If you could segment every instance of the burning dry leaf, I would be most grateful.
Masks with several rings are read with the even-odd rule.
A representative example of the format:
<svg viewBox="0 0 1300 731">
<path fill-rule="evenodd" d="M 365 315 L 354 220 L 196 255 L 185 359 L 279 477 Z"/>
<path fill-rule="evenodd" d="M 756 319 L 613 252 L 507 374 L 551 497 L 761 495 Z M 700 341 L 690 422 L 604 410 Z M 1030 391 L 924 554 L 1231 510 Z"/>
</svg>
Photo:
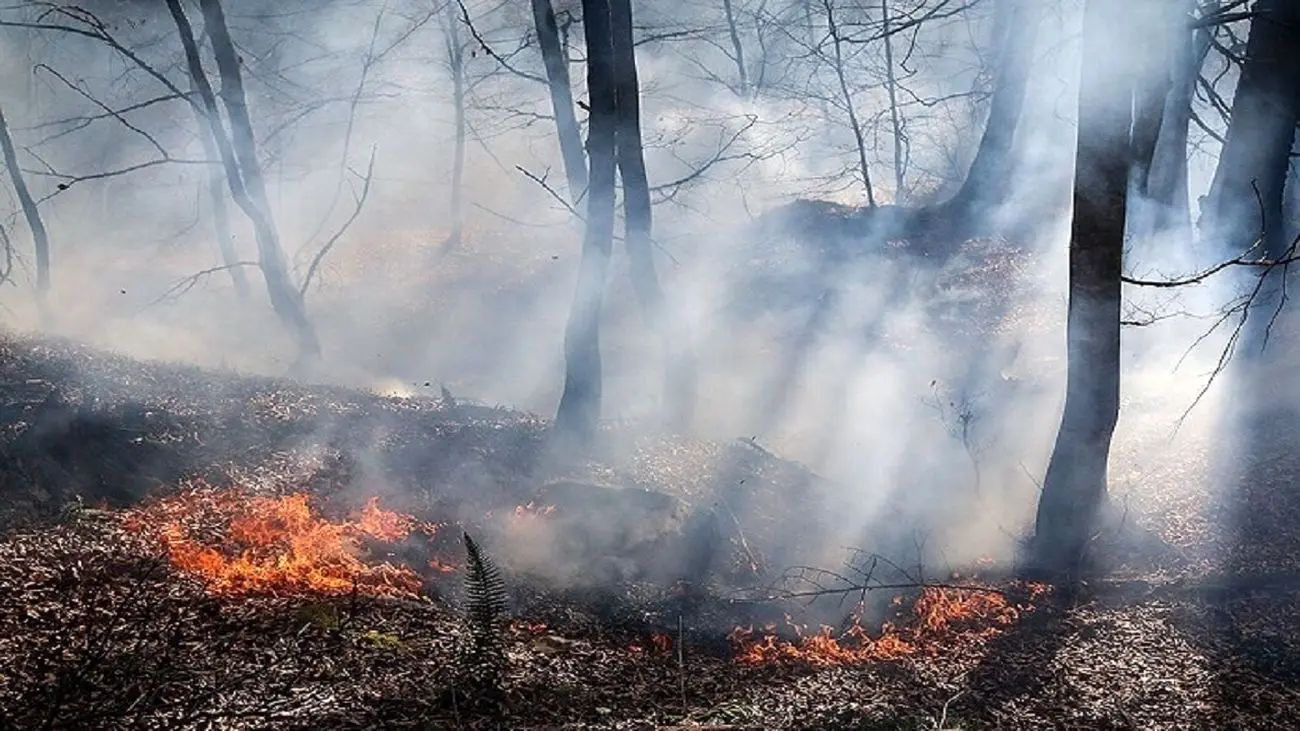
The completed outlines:
<svg viewBox="0 0 1300 731">
<path fill-rule="evenodd" d="M 174 567 L 202 579 L 211 594 L 231 596 L 246 595 L 340 594 L 357 593 L 375 596 L 416 596 L 423 580 L 412 569 L 384 562 L 371 564 L 363 559 L 362 539 L 391 542 L 407 537 L 416 525 L 413 517 L 379 509 L 377 497 L 370 500 L 353 520 L 333 522 L 317 514 L 305 493 L 276 497 L 252 496 L 235 489 L 220 491 L 208 485 L 199 485 L 130 512 L 124 522 L 129 529 L 155 534 L 164 544 Z"/>
<path fill-rule="evenodd" d="M 798 638 L 793 641 L 779 638 L 770 626 L 762 634 L 749 627 L 737 627 L 730 635 L 739 662 L 746 664 L 792 662 L 818 666 L 846 665 L 934 654 L 953 643 L 984 640 L 998 633 L 1032 609 L 1032 605 L 1016 605 L 1000 592 L 975 588 L 924 587 L 912 606 L 911 619 L 902 625 L 885 622 L 879 635 L 874 637 L 856 619 L 847 631 L 836 634 L 832 628 L 824 626 L 807 635 L 807 628 L 786 620 Z M 1030 597 L 1036 598 L 1048 589 L 1045 585 L 1027 585 Z M 902 597 L 895 597 L 894 604 L 902 604 Z"/>
</svg>

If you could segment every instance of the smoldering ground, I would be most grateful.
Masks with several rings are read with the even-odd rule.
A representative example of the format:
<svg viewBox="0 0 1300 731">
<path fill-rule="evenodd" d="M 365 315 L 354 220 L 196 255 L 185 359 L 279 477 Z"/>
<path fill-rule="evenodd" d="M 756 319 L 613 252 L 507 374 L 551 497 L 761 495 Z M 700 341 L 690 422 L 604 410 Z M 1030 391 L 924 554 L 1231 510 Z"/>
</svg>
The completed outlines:
<svg viewBox="0 0 1300 731">
<path fill-rule="evenodd" d="M 834 524 L 775 543 L 816 543 L 807 552 L 831 562 L 843 546 L 858 546 L 937 569 L 1011 554 L 1033 508 L 1061 403 L 1066 233 L 1077 65 L 1077 3 L 1061 3 L 1038 28 L 1033 79 L 1017 137 L 1015 194 L 990 220 L 1035 219 L 1034 235 L 1022 240 L 991 238 L 937 262 L 902 251 L 888 235 L 832 236 L 819 218 L 801 230 L 762 231 L 748 219 L 808 191 L 854 206 L 864 201 L 834 74 L 771 58 L 768 94 L 723 94 L 700 66 L 722 75 L 727 59 L 710 43 L 648 42 L 639 48 L 648 162 L 655 190 L 658 261 L 676 313 L 701 362 L 697 436 L 728 441 L 740 436 L 803 463 L 831 484 Z M 266 3 L 229 2 L 231 29 L 243 48 L 275 217 L 299 284 L 317 253 L 341 230 L 304 295 L 326 347 L 317 381 L 416 395 L 435 395 L 551 413 L 562 383 L 562 334 L 575 283 L 581 227 L 567 207 L 544 86 L 501 67 L 536 73 L 541 62 L 519 44 L 529 19 L 468 4 L 460 18 L 401 3 Z M 165 93 L 155 81 L 96 39 L 8 26 L 7 65 L 32 71 L 10 78 L 3 99 L 50 232 L 54 256 L 51 330 L 136 356 L 278 375 L 293 358 L 292 342 L 269 312 L 255 267 L 245 267 L 255 294 L 239 302 L 215 252 L 201 143 L 190 110 L 173 100 L 109 115 Z M 962 34 L 987 32 L 992 17 L 976 8 L 969 17 L 918 25 L 911 94 L 945 101 L 909 107 L 910 205 L 921 205 L 952 186 L 947 170 L 964 167 L 981 98 L 967 94 L 980 72 Z M 1128 335 L 1125 382 L 1145 394 L 1160 380 L 1160 397 L 1126 404 L 1121 427 L 1163 444 L 1203 383 L 1219 343 L 1207 340 L 1176 370 L 1167 354 L 1191 345 L 1204 321 L 1159 322 Z M 635 302 L 620 249 L 604 307 L 605 415 L 634 435 L 660 405 L 660 348 Z M 449 248 L 453 126 L 445 28 L 457 22 L 470 91 L 463 241 Z M 166 13 L 141 5 L 96 7 L 115 36 L 164 73 L 182 78 Z M 877 57 L 862 54 L 852 102 L 869 118 L 878 198 L 892 200 L 892 151 L 878 111 L 886 106 Z M 6 226 L 18 246 L 17 286 L 4 293 L 15 327 L 36 328 L 25 229 L 13 205 Z M 1134 244 L 1135 260 L 1151 270 L 1185 273 L 1206 263 L 1174 243 Z M 636 9 L 643 22 L 673 28 L 709 27 L 708 12 L 666 2 Z M 1151 305 L 1213 311 L 1229 293 L 1215 282 Z M 256 259 L 250 226 L 231 208 L 239 259 Z M 159 159 L 159 147 L 177 160 L 102 179 L 80 179 Z M 11 19 L 45 23 L 35 5 L 2 11 Z M 809 40 L 779 35 L 793 59 L 808 52 Z M 489 471 L 458 473 L 467 490 L 491 481 Z M 1117 454 L 1116 471 L 1146 456 L 1135 445 Z"/>
</svg>

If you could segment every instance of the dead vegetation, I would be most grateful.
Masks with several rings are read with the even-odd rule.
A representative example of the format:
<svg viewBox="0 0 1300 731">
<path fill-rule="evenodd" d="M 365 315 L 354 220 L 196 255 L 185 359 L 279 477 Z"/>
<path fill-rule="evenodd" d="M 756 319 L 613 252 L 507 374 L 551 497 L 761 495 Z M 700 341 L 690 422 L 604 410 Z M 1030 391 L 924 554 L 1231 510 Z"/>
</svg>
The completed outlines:
<svg viewBox="0 0 1300 731">
<path fill-rule="evenodd" d="M 1234 584 L 1192 560 L 1179 578 L 1129 572 L 1068 595 L 962 575 L 927 588 L 874 575 L 859 587 L 830 586 L 822 603 L 848 596 L 844 624 L 824 628 L 778 577 L 801 560 L 798 537 L 816 530 L 822 494 L 816 477 L 751 445 L 653 440 L 579 464 L 547 454 L 545 423 L 527 415 L 461 403 L 396 399 L 131 361 L 58 341 L 8 338 L 1 345 L 6 423 L 1 474 L 6 527 L 0 558 L 0 728 L 674 728 L 1256 728 L 1295 722 L 1300 683 L 1293 580 L 1261 572 L 1291 553 L 1278 545 L 1237 551 Z M 601 500 L 639 520 L 585 535 L 557 555 L 575 564 L 614 548 L 625 567 L 592 583 L 577 580 L 593 571 L 546 574 L 547 561 L 523 561 L 508 536 L 572 535 L 602 519 Z M 469 591 L 461 528 L 484 540 Z M 646 561 L 685 544 L 684 556 L 711 556 L 704 566 Z M 855 615 L 852 605 L 880 600 L 887 609 Z M 498 583 L 483 557 L 500 565 Z"/>
</svg>

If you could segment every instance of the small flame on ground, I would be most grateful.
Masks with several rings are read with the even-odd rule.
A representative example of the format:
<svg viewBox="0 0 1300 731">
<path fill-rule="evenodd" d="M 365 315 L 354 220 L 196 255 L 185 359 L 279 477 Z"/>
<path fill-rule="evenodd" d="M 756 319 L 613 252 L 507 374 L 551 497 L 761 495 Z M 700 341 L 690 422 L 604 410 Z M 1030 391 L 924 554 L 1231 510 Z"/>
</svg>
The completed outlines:
<svg viewBox="0 0 1300 731">
<path fill-rule="evenodd" d="M 936 654 L 956 641 L 981 641 L 995 635 L 1033 609 L 1032 605 L 1015 605 L 1002 593 L 974 588 L 924 587 L 913 604 L 911 620 L 900 626 L 886 622 L 878 636 L 872 637 L 856 618 L 848 629 L 837 634 L 831 627 L 823 626 L 811 634 L 787 617 L 787 623 L 797 636 L 794 641 L 782 639 L 773 634 L 777 627 L 769 624 L 761 634 L 750 627 L 737 627 L 728 636 L 735 649 L 737 661 L 744 664 L 801 663 L 816 666 L 848 665 Z M 1024 587 L 1034 600 L 1050 589 L 1044 584 L 1029 584 Z M 901 604 L 903 598 L 895 597 L 895 604 Z"/>
<path fill-rule="evenodd" d="M 412 569 L 385 563 L 367 563 L 361 557 L 363 539 L 392 543 L 404 539 L 418 527 L 414 517 L 381 509 L 376 498 L 371 498 L 351 520 L 332 521 L 316 514 L 305 493 L 276 497 L 250 496 L 237 489 L 220 490 L 203 485 L 130 512 L 124 521 L 127 529 L 155 532 L 162 541 L 174 567 L 204 579 L 211 594 L 220 595 L 364 594 L 374 596 L 416 596 L 423 581 Z M 426 533 L 432 527 L 418 524 Z"/>
</svg>

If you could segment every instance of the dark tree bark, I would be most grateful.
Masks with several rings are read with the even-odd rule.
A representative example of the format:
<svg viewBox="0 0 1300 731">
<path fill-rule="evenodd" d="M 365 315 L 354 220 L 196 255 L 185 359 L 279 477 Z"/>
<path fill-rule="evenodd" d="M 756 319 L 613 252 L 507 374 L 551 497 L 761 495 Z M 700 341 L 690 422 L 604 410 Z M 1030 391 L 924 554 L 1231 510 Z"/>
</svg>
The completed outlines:
<svg viewBox="0 0 1300 731">
<path fill-rule="evenodd" d="M 43 323 L 48 324 L 48 303 L 47 298 L 51 284 L 50 265 L 50 244 L 47 230 L 37 204 L 30 192 L 23 174 L 19 166 L 15 147 L 7 120 L 0 108 L 0 149 L 23 214 L 31 232 L 33 240 L 36 280 L 36 301 L 39 315 Z"/>
<path fill-rule="evenodd" d="M 571 201 L 576 203 L 581 197 L 587 186 L 587 166 L 582 144 L 580 131 L 574 110 L 574 103 L 566 55 L 561 42 L 555 14 L 550 0 L 532 0 L 532 10 L 547 79 L 553 110 L 556 120 L 558 138 Z"/>
<path fill-rule="evenodd" d="M 1113 51 L 1117 29 L 1131 22 L 1129 0 L 1087 0 L 1084 13 L 1083 48 L 1072 228 L 1069 249 L 1069 293 L 1067 335 L 1067 390 L 1061 423 L 1045 477 L 1036 520 L 1032 560 L 1035 569 L 1053 575 L 1069 574 L 1078 569 L 1106 498 L 1106 474 L 1110 446 L 1119 411 L 1121 274 L 1124 240 L 1134 85 L 1127 59 Z"/>
<path fill-rule="evenodd" d="M 975 155 L 963 184 L 947 204 L 950 214 L 957 220 L 969 222 L 984 215 L 991 208 L 1005 201 L 1010 193 L 1012 172 L 1011 155 L 1029 79 L 1040 17 L 1035 0 L 998 0 L 994 25 L 994 41 L 999 49 L 995 82 L 987 122 Z"/>
<path fill-rule="evenodd" d="M 451 207 L 452 229 L 443 247 L 444 251 L 448 251 L 460 245 L 463 233 L 464 217 L 464 177 L 466 146 L 466 91 L 464 61 L 464 54 L 457 27 L 460 20 L 456 12 L 457 5 L 447 4 L 445 38 L 449 71 L 453 82 L 453 103 L 455 135 L 453 153 L 453 166 L 451 186 Z"/>
<path fill-rule="evenodd" d="M 1286 255 L 1289 244 L 1284 204 L 1288 164 L 1300 115 L 1300 6 L 1295 0 L 1260 0 L 1255 5 L 1241 74 L 1233 101 L 1229 127 L 1204 210 L 1203 233 L 1226 248 L 1228 255 L 1238 256 L 1258 241 L 1261 245 L 1251 255 L 1277 259 Z M 1266 279 L 1261 282 L 1251 275 L 1245 287 L 1256 292 L 1236 346 L 1246 363 L 1261 365 L 1271 328 L 1282 306 L 1284 267 L 1258 274 Z"/>
<path fill-rule="evenodd" d="M 632 14 L 629 0 L 609 0 L 617 117 L 616 144 L 617 167 L 623 186 L 626 239 L 632 285 L 648 323 L 657 334 L 665 355 L 664 405 L 667 426 L 679 432 L 688 430 L 694 418 L 696 375 L 696 367 L 687 335 L 670 314 L 655 266 L 652 237 L 652 206 L 644 158 L 640 124 L 639 85 L 634 50 Z"/>
<path fill-rule="evenodd" d="M 1210 30 L 1205 28 L 1190 32 L 1183 29 L 1173 43 L 1172 79 L 1161 120 L 1161 125 L 1151 165 L 1145 180 L 1147 201 L 1153 206 L 1152 228 L 1156 231 L 1176 230 L 1191 231 L 1191 219 L 1188 182 L 1188 135 L 1197 78 L 1210 47 Z M 1186 0 L 1187 16 L 1197 5 L 1197 0 Z M 1216 3 L 1208 3 L 1211 10 Z"/>
<path fill-rule="evenodd" d="M 277 315 L 293 332 L 297 340 L 300 364 L 318 359 L 321 351 L 315 328 L 308 318 L 302 298 L 290 280 L 283 250 L 271 213 L 244 91 L 240 61 L 227 27 L 220 0 L 200 0 L 199 5 L 204 18 L 205 31 L 211 43 L 221 81 L 221 99 L 230 121 L 230 136 L 227 141 L 213 91 L 204 74 L 191 27 L 178 0 L 166 0 L 181 33 L 191 77 L 202 98 L 203 111 L 209 122 L 222 155 L 233 197 L 253 223 L 259 251 L 259 262 L 273 309 Z"/>
<path fill-rule="evenodd" d="M 610 9 L 606 0 L 583 0 L 587 53 L 590 118 L 588 144 L 590 175 L 586 228 L 575 296 L 565 333 L 565 374 L 564 389 L 557 409 L 555 426 L 559 433 L 582 444 L 589 443 L 595 436 L 599 423 L 602 394 L 602 364 L 599 335 L 599 323 L 604 289 L 610 263 L 614 224 L 617 113 L 615 96 L 613 52 L 610 28 Z"/>
<path fill-rule="evenodd" d="M 1300 114 L 1300 52 L 1300 4 L 1292 0 L 1259 0 L 1255 6 L 1243 66 L 1234 97 L 1227 135 L 1203 213 L 1205 232 L 1228 248 L 1235 257 L 1262 235 L 1264 255 L 1277 256 L 1286 249 L 1282 209 L 1288 159 Z"/>
</svg>

